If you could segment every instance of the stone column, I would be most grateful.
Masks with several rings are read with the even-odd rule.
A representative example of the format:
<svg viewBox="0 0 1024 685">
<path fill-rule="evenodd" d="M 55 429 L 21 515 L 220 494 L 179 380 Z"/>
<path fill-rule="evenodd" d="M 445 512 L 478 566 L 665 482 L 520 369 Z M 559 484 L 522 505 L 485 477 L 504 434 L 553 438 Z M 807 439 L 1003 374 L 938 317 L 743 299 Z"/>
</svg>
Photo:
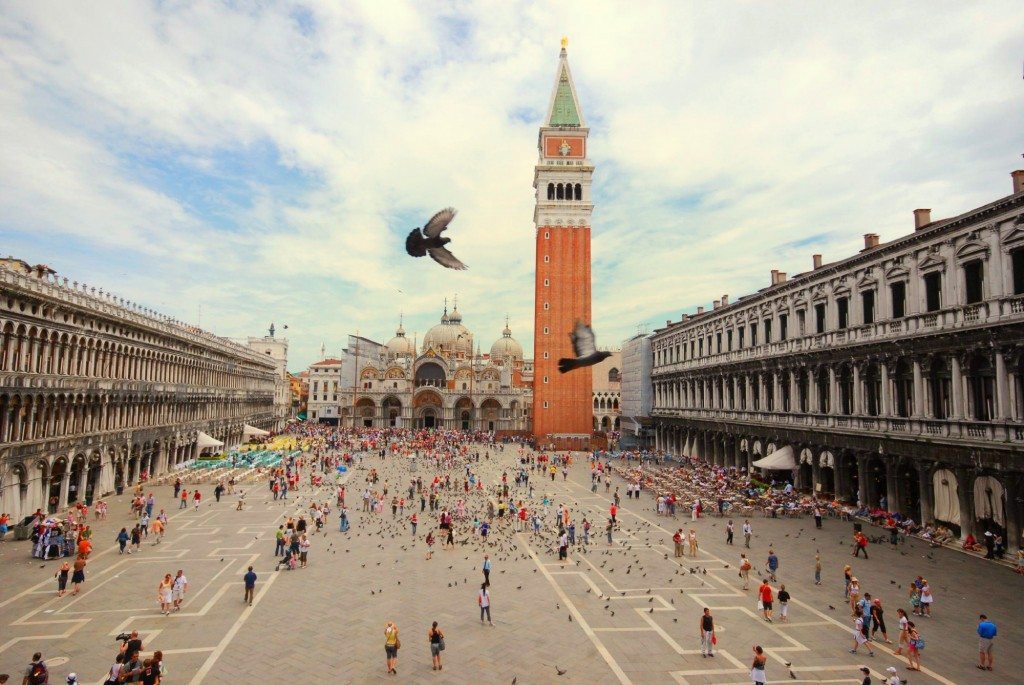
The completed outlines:
<svg viewBox="0 0 1024 685">
<path fill-rule="evenodd" d="M 858 497 L 862 505 L 873 506 L 869 500 L 867 466 L 867 457 L 859 455 L 856 458 L 858 478 Z"/>
<path fill-rule="evenodd" d="M 818 413 L 818 399 L 817 376 L 816 372 L 814 368 L 809 367 L 807 370 L 808 378 L 808 383 L 807 387 L 808 391 L 808 408 L 810 413 Z"/>
<path fill-rule="evenodd" d="M 820 466 L 818 457 L 813 457 L 811 462 L 812 474 L 810 488 L 811 486 L 812 493 L 816 494 L 819 492 L 820 476 Z"/>
<path fill-rule="evenodd" d="M 963 378 L 959 356 L 954 354 L 949 357 L 950 362 L 951 376 L 951 419 L 960 419 L 964 417 L 964 408 L 963 401 L 964 397 Z"/>
<path fill-rule="evenodd" d="M 58 510 L 67 506 L 70 482 L 70 464 L 66 464 L 65 471 L 61 478 L 57 506 Z"/>
<path fill-rule="evenodd" d="M 1007 372 L 1004 355 L 1002 350 L 996 349 L 994 354 L 995 360 L 996 391 L 995 414 L 995 420 L 1000 421 L 1004 421 L 1010 416 L 1009 411 L 1009 396 L 1007 378 Z"/>
<path fill-rule="evenodd" d="M 884 360 L 879 364 L 880 374 L 880 395 L 879 399 L 880 405 L 879 409 L 881 417 L 887 417 L 891 415 L 890 408 L 890 397 L 891 393 L 890 386 L 888 365 Z"/>
<path fill-rule="evenodd" d="M 829 409 L 828 413 L 834 415 L 838 413 L 840 403 L 839 401 L 837 387 L 838 385 L 834 366 L 828 366 L 828 373 L 829 403 Z"/>
<path fill-rule="evenodd" d="M 924 387 L 920 360 L 916 357 L 912 360 L 913 378 L 913 418 L 920 418 L 924 416 Z"/>
<path fill-rule="evenodd" d="M 1022 547 L 1020 516 L 1021 507 L 1017 499 L 1020 495 L 1017 480 L 1011 476 L 1001 480 L 1005 490 L 1004 514 L 1006 523 L 1006 532 L 1005 541 L 1008 551 L 1013 552 Z"/>
<path fill-rule="evenodd" d="M 900 487 L 897 460 L 890 456 L 886 461 L 886 487 L 887 509 L 891 512 L 900 512 L 902 508 L 901 506 Z"/>
<path fill-rule="evenodd" d="M 862 397 L 863 395 L 860 378 L 860 365 L 855 363 L 851 365 L 852 367 L 852 397 L 851 406 L 852 414 L 857 415 L 864 413 L 862 409 Z"/>
<path fill-rule="evenodd" d="M 934 519 L 934 508 L 933 485 L 929 464 L 924 462 L 918 462 L 917 467 L 919 483 L 920 518 L 917 523 L 924 525 Z"/>
<path fill-rule="evenodd" d="M 973 479 L 969 474 L 966 468 L 959 467 L 954 470 L 957 480 L 958 495 L 960 510 L 961 539 L 965 539 L 968 534 L 974 534 L 976 529 L 975 527 L 973 497 Z"/>
</svg>

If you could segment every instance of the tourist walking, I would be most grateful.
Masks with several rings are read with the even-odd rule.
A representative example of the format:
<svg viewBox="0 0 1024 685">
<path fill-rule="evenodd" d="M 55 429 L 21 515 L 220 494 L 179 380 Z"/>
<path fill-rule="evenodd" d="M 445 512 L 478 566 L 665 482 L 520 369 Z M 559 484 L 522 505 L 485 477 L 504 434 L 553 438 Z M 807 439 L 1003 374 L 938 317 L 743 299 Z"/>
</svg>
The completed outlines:
<svg viewBox="0 0 1024 685">
<path fill-rule="evenodd" d="M 674 549 L 674 557 L 679 558 L 683 556 L 683 546 L 682 542 L 683 538 L 683 533 L 682 529 L 678 529 L 676 533 L 673 535 Z"/>
<path fill-rule="evenodd" d="M 886 626 L 884 620 L 884 612 L 880 598 L 875 598 L 870 605 L 869 612 L 872 624 L 871 633 L 872 640 L 875 634 L 881 632 L 884 641 L 888 644 L 892 644 L 891 640 L 888 639 Z"/>
<path fill-rule="evenodd" d="M 997 628 L 995 623 L 989 620 L 985 614 L 980 614 L 977 629 L 977 633 L 979 637 L 979 661 L 977 669 L 993 671 L 993 641 L 997 634 Z"/>
<path fill-rule="evenodd" d="M 765 669 L 767 658 L 761 646 L 758 645 L 753 648 L 754 656 L 751 668 L 750 675 L 752 682 L 756 685 L 763 685 L 767 682 Z"/>
<path fill-rule="evenodd" d="M 899 633 L 897 645 L 897 649 L 894 651 L 894 655 L 901 655 L 903 650 L 909 643 L 909 620 L 904 609 L 898 607 L 897 612 Z"/>
<path fill-rule="evenodd" d="M 868 641 L 867 630 L 863 616 L 859 606 L 855 608 L 854 621 L 854 634 L 855 640 L 854 647 L 850 651 L 851 654 L 857 653 L 861 646 L 866 646 L 869 656 L 873 657 L 874 653 Z"/>
<path fill-rule="evenodd" d="M 173 603 L 172 597 L 173 579 L 171 574 L 167 573 L 158 585 L 158 600 L 160 604 L 162 615 L 166 616 L 170 613 Z"/>
<path fill-rule="evenodd" d="M 726 542 L 729 546 L 733 544 L 734 534 L 734 525 L 733 520 L 730 519 L 727 524 L 726 529 Z"/>
<path fill-rule="evenodd" d="M 490 586 L 489 578 L 492 567 L 492 563 L 488 554 L 484 554 L 484 560 L 482 564 L 482 568 L 484 579 L 484 586 Z"/>
<path fill-rule="evenodd" d="M 385 638 L 386 666 L 387 672 L 391 674 L 397 674 L 397 663 L 398 651 L 400 647 L 399 630 L 396 624 L 392 621 L 388 621 L 385 626 L 384 634 Z"/>
<path fill-rule="evenodd" d="M 188 582 L 187 578 L 184 574 L 183 570 L 179 569 L 174 579 L 172 587 L 173 611 L 179 611 L 188 587 Z"/>
<path fill-rule="evenodd" d="M 709 607 L 703 608 L 703 614 L 700 619 L 700 641 L 702 657 L 714 657 L 714 645 L 717 641 L 715 634 L 714 620 Z"/>
<path fill-rule="evenodd" d="M 490 608 L 491 604 L 491 600 L 488 588 L 487 583 L 483 583 L 478 594 L 478 604 L 480 608 L 480 619 L 482 624 L 485 614 L 486 614 L 488 624 L 493 625 L 491 618 L 491 612 Z"/>
<path fill-rule="evenodd" d="M 446 648 L 443 631 L 438 626 L 438 622 L 434 621 L 431 627 L 428 631 L 428 641 L 432 658 L 432 670 L 442 670 L 441 652 Z"/>
<path fill-rule="evenodd" d="M 48 674 L 48 669 L 39 651 L 33 654 L 32 660 L 24 672 L 23 685 L 49 685 Z"/>
<path fill-rule="evenodd" d="M 739 571 L 739 575 L 743 581 L 743 590 L 749 590 L 749 575 L 752 565 L 745 554 L 741 553 L 741 561 Z"/>
<path fill-rule="evenodd" d="M 77 595 L 86 578 L 85 573 L 86 561 L 84 557 L 80 556 L 76 558 L 73 567 L 71 581 L 73 586 L 72 595 Z"/>
<path fill-rule="evenodd" d="M 255 584 L 257 579 L 257 574 L 254 573 L 253 566 L 249 566 L 247 572 L 243 577 L 244 587 L 244 593 L 243 602 L 247 602 L 249 606 L 252 606 L 254 593 Z"/>
<path fill-rule="evenodd" d="M 770 578 L 772 582 L 777 582 L 776 572 L 777 572 L 779 565 L 779 559 L 772 549 L 769 549 L 769 552 L 766 563 Z"/>
<path fill-rule="evenodd" d="M 764 619 L 770 623 L 772 622 L 773 602 L 773 591 L 766 578 L 764 579 L 759 589 L 759 601 Z"/>
<path fill-rule="evenodd" d="M 918 631 L 914 622 L 910 621 L 908 624 L 908 670 L 921 670 L 920 653 L 924 643 Z"/>
<path fill-rule="evenodd" d="M 689 544 L 690 555 L 696 557 L 698 550 L 698 543 L 697 534 L 694 529 L 690 529 L 688 538 Z"/>
<path fill-rule="evenodd" d="M 920 590 L 920 599 L 922 616 L 931 618 L 931 607 L 934 601 L 934 597 L 930 585 L 927 580 L 923 580 Z"/>
<path fill-rule="evenodd" d="M 743 534 L 746 548 L 750 548 L 750 542 L 752 535 L 752 527 L 749 520 L 745 520 L 742 529 Z"/>
<path fill-rule="evenodd" d="M 791 596 L 787 590 L 785 584 L 782 584 L 777 595 L 780 607 L 780 621 L 785 623 L 788 619 L 788 606 Z"/>
<path fill-rule="evenodd" d="M 58 589 L 57 596 L 60 597 L 66 593 L 67 583 L 69 578 L 70 566 L 67 561 L 64 561 L 58 571 L 54 574 L 58 582 Z"/>
</svg>

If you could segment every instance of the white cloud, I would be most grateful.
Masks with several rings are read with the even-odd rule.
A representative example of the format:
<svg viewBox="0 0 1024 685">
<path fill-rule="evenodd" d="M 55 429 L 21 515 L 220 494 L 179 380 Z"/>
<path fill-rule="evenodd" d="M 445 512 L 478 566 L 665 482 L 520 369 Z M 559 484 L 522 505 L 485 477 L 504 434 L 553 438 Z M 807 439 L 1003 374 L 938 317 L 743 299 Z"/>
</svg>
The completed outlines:
<svg viewBox="0 0 1024 685">
<path fill-rule="evenodd" d="M 808 268 L 812 251 L 834 260 L 853 252 L 865 231 L 890 239 L 909 231 L 913 207 L 930 206 L 942 217 L 1006 194 L 1019 124 L 1019 56 L 1013 50 L 1024 24 L 1013 2 L 946 7 L 938 14 L 929 2 L 903 5 L 756 4 L 602 3 L 460 3 L 438 15 L 427 4 L 366 2 L 327 6 L 278 3 L 255 7 L 214 3 L 120 3 L 7 6 L 0 23 L 0 133 L 7 142 L 0 160 L 0 228 L 16 246 L 38 245 L 39 254 L 23 255 L 193 321 L 202 303 L 204 326 L 233 337 L 259 332 L 272 320 L 289 325 L 295 369 L 313 361 L 322 340 L 337 349 L 351 330 L 387 340 L 404 310 L 407 330 L 422 333 L 437 320 L 443 298 L 458 293 L 460 308 L 484 350 L 499 335 L 505 313 L 527 350 L 532 340 L 533 237 L 531 184 L 538 122 L 523 123 L 522 112 L 542 113 L 548 102 L 560 35 L 569 34 L 572 67 L 591 129 L 598 195 L 594 226 L 594 316 L 601 342 L 611 345 L 631 333 L 638 318 L 655 323 L 729 292 L 733 298 L 766 284 L 771 267 L 794 273 Z M 466 273 L 447 272 L 401 254 L 402 235 L 446 204 L 458 206 L 453 248 L 472 268 Z M 129 155 L 243 181 L 246 201 L 225 200 L 208 213 L 208 188 L 169 188 L 159 175 L 139 174 Z M 273 150 L 280 172 L 294 174 L 286 191 L 268 178 L 263 149 Z M 238 162 L 221 170 L 225 153 Z"/>
</svg>

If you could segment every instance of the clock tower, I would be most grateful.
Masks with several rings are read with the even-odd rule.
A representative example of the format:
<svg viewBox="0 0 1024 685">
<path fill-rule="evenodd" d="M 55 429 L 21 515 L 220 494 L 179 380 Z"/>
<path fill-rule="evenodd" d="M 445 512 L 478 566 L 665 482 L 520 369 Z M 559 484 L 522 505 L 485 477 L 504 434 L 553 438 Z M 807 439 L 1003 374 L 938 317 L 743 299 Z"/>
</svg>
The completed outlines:
<svg viewBox="0 0 1024 685">
<path fill-rule="evenodd" d="M 534 175 L 536 248 L 534 356 L 533 431 L 538 445 L 554 445 L 558 448 L 588 449 L 592 432 L 592 375 L 589 367 L 560 375 L 557 366 L 559 357 L 575 357 L 569 334 L 577 321 L 591 324 L 591 267 L 590 234 L 592 165 L 587 156 L 588 132 L 567 59 L 567 40 L 563 38 L 554 86 L 545 120 L 540 129 L 538 139 L 539 156 Z"/>
</svg>

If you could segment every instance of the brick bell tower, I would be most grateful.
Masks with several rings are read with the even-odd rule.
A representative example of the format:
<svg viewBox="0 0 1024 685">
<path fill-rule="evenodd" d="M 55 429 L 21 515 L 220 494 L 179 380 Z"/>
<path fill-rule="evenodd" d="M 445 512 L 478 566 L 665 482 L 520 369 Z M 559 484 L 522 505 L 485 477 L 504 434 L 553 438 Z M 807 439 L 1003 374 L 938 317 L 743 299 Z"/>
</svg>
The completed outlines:
<svg viewBox="0 0 1024 685">
<path fill-rule="evenodd" d="M 560 375 L 557 366 L 558 358 L 574 356 L 570 335 L 577 320 L 591 324 L 591 261 L 590 238 L 592 165 L 587 156 L 587 128 L 567 59 L 567 39 L 563 38 L 554 86 L 545 122 L 540 128 L 538 140 L 539 157 L 534 176 L 535 200 L 536 258 L 534 355 L 533 432 L 538 445 L 552 445 L 561 449 L 588 449 L 592 432 L 592 375 L 589 367 Z"/>
</svg>

